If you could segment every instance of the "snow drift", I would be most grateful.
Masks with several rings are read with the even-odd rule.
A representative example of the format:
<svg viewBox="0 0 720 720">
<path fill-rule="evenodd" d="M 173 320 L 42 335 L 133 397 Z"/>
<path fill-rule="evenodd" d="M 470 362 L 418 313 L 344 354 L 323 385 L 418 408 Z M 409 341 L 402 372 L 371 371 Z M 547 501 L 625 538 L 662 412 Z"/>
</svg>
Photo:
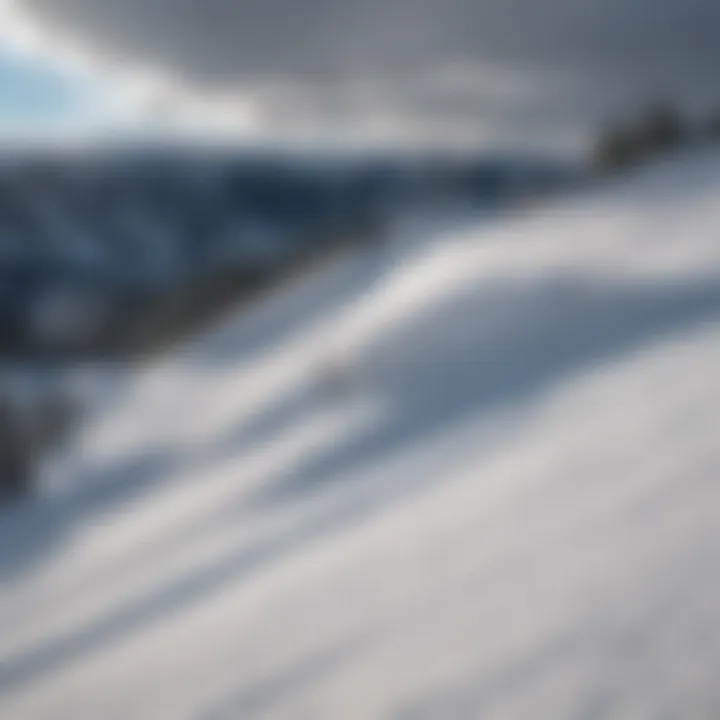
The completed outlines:
<svg viewBox="0 0 720 720">
<path fill-rule="evenodd" d="M 0 518 L 0 715 L 11 718 L 446 718 L 715 717 L 718 711 L 720 512 L 720 385 L 716 372 L 720 358 L 720 156 L 687 155 L 617 184 L 506 218 L 466 218 L 433 225 L 419 217 L 401 224 L 390 243 L 313 271 L 154 367 L 105 389 L 77 447 L 52 468 L 43 497 Z"/>
</svg>

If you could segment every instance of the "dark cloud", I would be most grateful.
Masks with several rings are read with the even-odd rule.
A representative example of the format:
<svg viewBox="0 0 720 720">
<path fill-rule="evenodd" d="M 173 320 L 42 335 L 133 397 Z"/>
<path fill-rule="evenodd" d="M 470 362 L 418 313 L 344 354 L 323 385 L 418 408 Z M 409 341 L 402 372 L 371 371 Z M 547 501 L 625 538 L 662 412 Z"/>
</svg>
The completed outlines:
<svg viewBox="0 0 720 720">
<path fill-rule="evenodd" d="M 501 113 L 503 101 L 510 111 L 550 117 L 552 107 L 558 117 L 591 117 L 656 93 L 695 102 L 720 98 L 715 74 L 720 56 L 716 35 L 720 29 L 720 2 L 711 0 L 21 0 L 37 17 L 107 56 L 171 68 L 188 83 L 202 88 L 250 88 L 282 115 L 292 98 L 298 106 L 349 115 L 382 102 L 400 112 L 423 112 L 425 116 L 472 117 L 476 112 Z M 446 80 L 422 88 L 422 79 L 447 66 L 466 69 L 461 87 Z M 527 89 L 526 95 L 487 91 L 493 77 L 511 79 Z"/>
</svg>

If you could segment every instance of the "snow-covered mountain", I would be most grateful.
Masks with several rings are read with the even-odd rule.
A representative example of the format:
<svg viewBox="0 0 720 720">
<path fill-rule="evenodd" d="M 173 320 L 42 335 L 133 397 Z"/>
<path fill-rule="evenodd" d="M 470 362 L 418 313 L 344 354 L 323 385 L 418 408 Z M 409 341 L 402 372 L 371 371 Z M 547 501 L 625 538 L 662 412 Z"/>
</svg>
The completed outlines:
<svg viewBox="0 0 720 720">
<path fill-rule="evenodd" d="M 424 155 L 340 156 L 321 157 L 244 150 L 131 146 L 127 148 L 84 148 L 0 158 L 0 357 L 45 355 L 104 356 L 133 344 L 124 337 L 136 334 L 137 315 L 206 283 L 247 285 L 269 278 L 310 255 L 321 255 L 350 242 L 363 242 L 379 232 L 385 215 L 403 204 L 436 203 L 462 200 L 488 204 L 566 181 L 567 170 L 545 160 Z"/>
<path fill-rule="evenodd" d="M 504 217 L 406 218 L 389 242 L 325 264 L 210 331 L 172 357 L 105 387 L 77 445 L 50 468 L 44 495 L 0 517 L 0 716 L 19 720 L 143 718 L 712 718 L 718 715 L 720 516 L 720 241 L 720 155 L 696 154 L 646 168 L 621 181 Z"/>
</svg>

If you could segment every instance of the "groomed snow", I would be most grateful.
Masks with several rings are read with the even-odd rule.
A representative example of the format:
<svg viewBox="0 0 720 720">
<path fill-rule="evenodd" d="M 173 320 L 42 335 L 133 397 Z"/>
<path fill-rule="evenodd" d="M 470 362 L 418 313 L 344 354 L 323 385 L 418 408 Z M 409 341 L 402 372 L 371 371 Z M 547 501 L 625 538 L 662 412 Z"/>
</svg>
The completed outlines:
<svg viewBox="0 0 720 720">
<path fill-rule="evenodd" d="M 428 718 L 716 718 L 720 712 L 720 580 L 720 155 L 689 156 L 641 171 L 633 178 L 502 218 L 464 219 L 433 226 L 419 218 L 401 224 L 391 244 L 322 267 L 224 323 L 180 353 L 113 386 L 90 417 L 78 448 L 55 465 L 42 498 L 0 517 L 0 717 L 16 720 L 315 718 L 424 720 Z"/>
</svg>

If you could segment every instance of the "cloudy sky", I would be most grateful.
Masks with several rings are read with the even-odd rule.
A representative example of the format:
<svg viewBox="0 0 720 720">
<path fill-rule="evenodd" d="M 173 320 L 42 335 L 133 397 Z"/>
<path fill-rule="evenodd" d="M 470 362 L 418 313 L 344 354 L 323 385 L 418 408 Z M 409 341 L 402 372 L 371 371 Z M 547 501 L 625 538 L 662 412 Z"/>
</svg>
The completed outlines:
<svg viewBox="0 0 720 720">
<path fill-rule="evenodd" d="M 655 97 L 675 97 L 694 107 L 720 102 L 716 73 L 719 59 L 720 4 L 715 0 L 16 0 L 5 34 L 10 38 L 14 24 L 34 28 L 51 68 L 54 55 L 73 54 L 97 69 L 106 82 L 72 85 L 72 77 L 58 78 L 54 91 L 88 109 L 88 91 L 98 108 L 113 94 L 135 86 L 140 112 L 155 119 L 214 106 L 207 116 L 253 131 L 268 132 L 317 127 L 340 127 L 402 133 L 417 130 L 448 135 L 506 136 L 562 136 L 588 128 L 606 116 Z"/>
</svg>

